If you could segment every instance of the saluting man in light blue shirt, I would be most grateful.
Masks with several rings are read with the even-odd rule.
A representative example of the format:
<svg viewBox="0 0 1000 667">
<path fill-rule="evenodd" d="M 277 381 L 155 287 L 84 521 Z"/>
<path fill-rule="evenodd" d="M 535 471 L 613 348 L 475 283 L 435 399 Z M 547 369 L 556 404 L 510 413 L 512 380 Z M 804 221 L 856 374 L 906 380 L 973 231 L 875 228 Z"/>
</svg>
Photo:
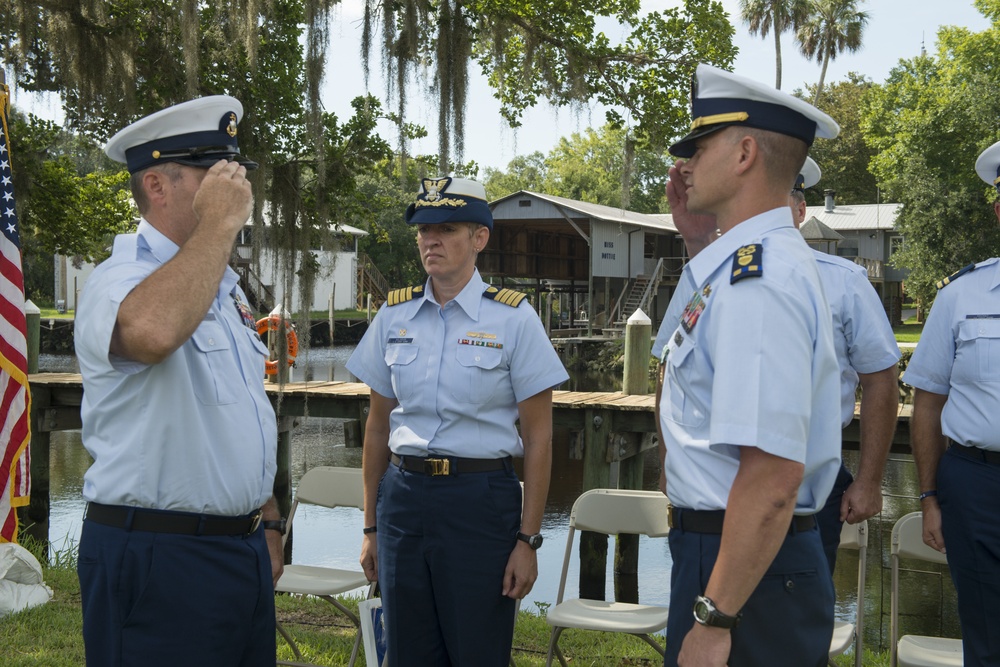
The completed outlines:
<svg viewBox="0 0 1000 667">
<path fill-rule="evenodd" d="M 81 537 L 78 562 L 87 664 L 102 666 L 204 664 L 247 667 L 274 665 L 276 655 L 273 586 L 282 571 L 281 521 L 272 493 L 276 464 L 276 417 L 262 385 L 266 348 L 258 338 L 253 316 L 228 262 L 235 239 L 253 210 L 253 197 L 246 171 L 257 166 L 240 154 L 236 136 L 243 105 L 229 96 L 209 96 L 170 107 L 133 123 L 112 137 L 105 149 L 110 158 L 128 165 L 134 199 L 143 218 L 135 233 L 117 237 L 111 257 L 94 270 L 85 285 L 76 317 L 75 342 L 83 380 L 83 443 L 95 460 L 84 476 L 83 496 L 88 502 Z"/>
<path fill-rule="evenodd" d="M 685 268 L 681 283 L 691 290 L 674 294 L 681 304 L 679 322 L 661 350 L 662 378 L 658 403 L 667 496 L 671 502 L 671 609 L 665 665 L 770 665 L 794 667 L 825 664 L 833 626 L 833 590 L 813 515 L 827 498 L 840 464 L 838 377 L 829 312 L 813 255 L 793 225 L 787 196 L 814 137 L 834 138 L 840 129 L 833 120 L 807 103 L 758 83 L 706 65 L 698 65 L 693 91 L 692 132 L 669 150 L 680 158 L 667 185 L 673 211 L 698 213 L 682 231 L 694 257 Z"/>
</svg>

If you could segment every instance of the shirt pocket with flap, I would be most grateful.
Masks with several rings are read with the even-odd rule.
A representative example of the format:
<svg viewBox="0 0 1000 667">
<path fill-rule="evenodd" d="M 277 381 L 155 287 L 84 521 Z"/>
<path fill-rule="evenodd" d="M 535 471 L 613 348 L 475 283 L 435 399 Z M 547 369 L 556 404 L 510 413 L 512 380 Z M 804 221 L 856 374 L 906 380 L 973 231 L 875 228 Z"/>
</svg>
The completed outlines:
<svg viewBox="0 0 1000 667">
<path fill-rule="evenodd" d="M 419 370 L 413 362 L 417 359 L 419 348 L 416 344 L 408 343 L 388 344 L 384 353 L 384 361 L 390 369 L 392 388 L 398 402 L 409 397 L 420 384 L 422 378 L 418 376 Z"/>
<path fill-rule="evenodd" d="M 958 382 L 1000 382 L 1000 316 L 996 317 L 971 318 L 960 321 L 956 341 L 955 360 L 953 370 L 953 379 Z"/>
<path fill-rule="evenodd" d="M 502 366 L 503 356 L 502 349 L 492 347 L 457 345 L 456 358 L 459 365 L 459 373 L 456 377 L 447 379 L 453 398 L 459 402 L 473 404 L 482 404 L 487 402 L 493 397 L 498 385 L 506 374 L 506 369 Z"/>
<path fill-rule="evenodd" d="M 232 383 L 243 378 L 235 364 L 229 337 L 223 326 L 215 320 L 204 320 L 193 333 L 191 339 L 194 350 L 190 358 L 189 369 L 195 396 L 205 405 L 224 405 L 234 403 L 236 399 Z"/>
</svg>

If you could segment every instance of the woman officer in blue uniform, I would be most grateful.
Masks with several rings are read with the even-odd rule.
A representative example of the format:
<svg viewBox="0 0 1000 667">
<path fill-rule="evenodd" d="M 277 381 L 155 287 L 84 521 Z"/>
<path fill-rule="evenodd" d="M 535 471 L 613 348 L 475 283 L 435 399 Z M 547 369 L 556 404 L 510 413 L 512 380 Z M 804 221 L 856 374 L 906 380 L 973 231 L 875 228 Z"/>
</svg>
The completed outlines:
<svg viewBox="0 0 1000 667">
<path fill-rule="evenodd" d="M 524 294 L 486 285 L 475 266 L 476 257 L 488 242 L 493 222 L 483 186 L 473 180 L 446 178 L 425 179 L 416 201 L 407 208 L 406 222 L 417 226 L 417 245 L 428 278 L 424 285 L 393 291 L 346 366 L 372 389 L 364 444 L 365 524 L 361 563 L 370 579 L 380 580 L 390 666 L 507 665 L 512 647 L 515 601 L 529 593 L 537 576 L 536 550 L 541 544 L 540 530 L 551 467 L 551 390 L 569 378 Z M 524 457 L 524 492 L 513 469 L 512 457 Z"/>
</svg>

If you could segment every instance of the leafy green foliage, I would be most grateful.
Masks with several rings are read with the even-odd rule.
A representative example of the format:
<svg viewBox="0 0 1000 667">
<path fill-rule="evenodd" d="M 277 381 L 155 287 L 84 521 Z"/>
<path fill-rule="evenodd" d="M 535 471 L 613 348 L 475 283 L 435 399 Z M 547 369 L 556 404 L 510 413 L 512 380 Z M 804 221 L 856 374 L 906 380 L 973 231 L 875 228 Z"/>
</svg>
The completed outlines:
<svg viewBox="0 0 1000 667">
<path fill-rule="evenodd" d="M 775 88 L 780 89 L 782 80 L 781 35 L 787 31 L 796 29 L 805 18 L 807 10 L 807 0 L 740 0 L 739 4 L 741 17 L 752 35 L 758 35 L 762 38 L 766 38 L 769 33 L 773 33 L 776 58 L 776 79 Z"/>
<path fill-rule="evenodd" d="M 822 64 L 820 77 L 812 104 L 817 105 L 823 92 L 825 78 L 829 62 L 845 51 L 855 52 L 861 48 L 863 34 L 870 14 L 857 8 L 865 0 L 807 0 L 806 16 L 796 28 L 796 36 L 802 54 L 808 59 L 813 59 Z"/>
<path fill-rule="evenodd" d="M 439 168 L 445 171 L 452 133 L 458 159 L 462 156 L 465 90 L 470 56 L 481 67 L 501 105 L 501 114 L 512 127 L 518 126 L 524 111 L 544 99 L 557 107 L 597 101 L 609 106 L 608 121 L 617 126 L 633 126 L 636 139 L 662 148 L 672 138 L 681 134 L 688 121 L 689 79 L 699 61 L 728 67 L 737 53 L 731 42 L 734 29 L 720 3 L 709 0 L 685 0 L 682 7 L 641 15 L 639 0 L 602 0 L 580 3 L 557 0 L 528 1 L 474 0 L 461 5 L 447 0 L 436 5 L 409 0 L 390 5 L 369 0 L 366 4 L 363 50 L 366 69 L 380 29 L 380 49 L 399 118 L 405 115 L 408 76 L 418 68 L 433 64 L 432 86 L 439 103 Z M 612 21 L 616 28 L 628 31 L 621 43 L 615 44 L 600 28 L 601 21 Z"/>
<path fill-rule="evenodd" d="M 584 132 L 561 138 L 545 157 L 539 152 L 516 158 L 510 162 L 506 172 L 487 168 L 484 182 L 490 199 L 495 199 L 522 189 L 646 213 L 658 213 L 668 210 L 664 192 L 670 161 L 662 152 L 642 147 L 636 149 L 633 162 L 634 177 L 628 188 L 629 200 L 627 204 L 623 201 L 621 176 L 625 169 L 627 132 L 610 124 L 596 130 L 588 127 Z"/>
<path fill-rule="evenodd" d="M 873 204 L 879 202 L 880 196 L 877 181 L 869 168 L 874 152 L 866 142 L 861 126 L 861 112 L 866 95 L 876 86 L 861 74 L 850 73 L 845 81 L 837 82 L 828 87 L 821 101 L 820 108 L 836 120 L 842 129 L 835 140 L 818 139 L 810 150 L 810 155 L 822 169 L 822 178 L 817 187 L 806 192 L 807 202 L 811 205 L 823 205 L 823 189 L 833 189 L 837 194 L 837 201 L 846 204 Z M 811 86 L 808 91 L 796 93 L 806 99 L 815 95 L 815 86 Z"/>
<path fill-rule="evenodd" d="M 899 63 L 883 86 L 874 87 L 864 101 L 862 128 L 874 152 L 872 169 L 888 195 L 887 199 L 903 203 L 896 225 L 907 239 L 890 261 L 911 270 L 906 290 L 917 298 L 922 308 L 928 308 L 936 293 L 934 282 L 969 263 L 1000 254 L 1000 228 L 991 203 L 996 197 L 994 190 L 980 180 L 973 169 L 979 153 L 1000 138 L 996 120 L 1000 113 L 1000 76 L 990 64 L 1000 45 L 1000 4 L 993 0 L 982 0 L 976 5 L 989 11 L 994 24 L 979 34 L 955 27 L 940 30 L 937 56 L 921 56 Z"/>
</svg>

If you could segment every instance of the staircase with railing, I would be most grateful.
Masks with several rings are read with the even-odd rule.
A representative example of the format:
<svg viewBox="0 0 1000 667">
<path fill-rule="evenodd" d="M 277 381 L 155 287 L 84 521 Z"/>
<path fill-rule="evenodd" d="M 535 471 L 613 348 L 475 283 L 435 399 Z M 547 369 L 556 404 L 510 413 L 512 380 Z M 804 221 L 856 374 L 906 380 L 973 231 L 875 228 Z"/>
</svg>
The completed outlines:
<svg viewBox="0 0 1000 667">
<path fill-rule="evenodd" d="M 272 285 L 266 284 L 254 270 L 252 264 L 252 248 L 248 245 L 236 245 L 230 262 L 240 278 L 240 285 L 250 302 L 250 306 L 259 313 L 269 313 L 277 304 Z"/>
<path fill-rule="evenodd" d="M 357 298 L 356 307 L 360 310 L 367 308 L 366 295 L 371 295 L 373 307 L 378 307 L 386 300 L 389 292 L 389 283 L 375 265 L 371 258 L 364 253 L 358 252 L 357 257 Z"/>
<path fill-rule="evenodd" d="M 609 321 L 614 323 L 613 329 L 624 329 L 628 319 L 636 310 L 641 309 L 649 313 L 652 299 L 656 294 L 661 282 L 668 276 L 679 272 L 679 267 L 684 263 L 677 258 L 670 258 L 662 257 L 657 262 L 650 276 L 640 275 L 627 283 L 613 310 Z"/>
</svg>

